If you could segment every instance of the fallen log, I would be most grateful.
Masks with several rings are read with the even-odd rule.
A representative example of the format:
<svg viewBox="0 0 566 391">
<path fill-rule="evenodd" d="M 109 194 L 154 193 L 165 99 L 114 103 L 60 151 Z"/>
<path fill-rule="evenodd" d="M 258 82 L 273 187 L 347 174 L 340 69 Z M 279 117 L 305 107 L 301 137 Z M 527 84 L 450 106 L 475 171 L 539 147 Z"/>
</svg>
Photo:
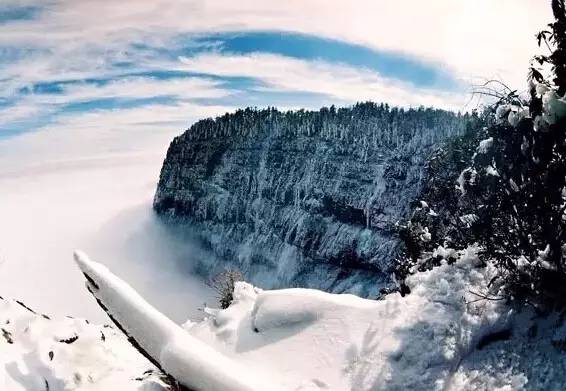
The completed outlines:
<svg viewBox="0 0 566 391">
<path fill-rule="evenodd" d="M 84 253 L 77 251 L 73 257 L 87 280 L 86 285 L 101 307 L 121 331 L 125 334 L 132 345 L 161 371 L 178 383 L 181 390 L 208 391 L 272 391 L 283 390 L 280 386 L 272 384 L 259 374 L 243 366 L 222 354 L 203 342 L 190 335 L 186 331 L 144 300 L 133 288 L 109 271 L 106 267 L 89 259 Z"/>
</svg>

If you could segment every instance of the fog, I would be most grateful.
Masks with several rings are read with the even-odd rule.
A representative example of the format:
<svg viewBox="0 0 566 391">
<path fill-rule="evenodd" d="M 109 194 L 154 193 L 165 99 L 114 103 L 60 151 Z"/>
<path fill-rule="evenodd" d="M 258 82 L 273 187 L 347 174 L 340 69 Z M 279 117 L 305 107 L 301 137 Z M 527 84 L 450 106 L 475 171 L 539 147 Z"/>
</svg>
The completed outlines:
<svg viewBox="0 0 566 391">
<path fill-rule="evenodd" d="M 73 262 L 72 255 L 75 249 L 83 249 L 92 259 L 107 265 L 118 275 L 126 280 L 153 304 L 177 322 L 200 317 L 203 303 L 213 304 L 213 296 L 201 279 L 190 274 L 191 264 L 195 257 L 207 256 L 196 245 L 178 237 L 159 221 L 152 212 L 151 203 L 166 148 L 173 134 L 122 134 L 118 136 L 86 139 L 79 134 L 54 134 L 40 132 L 0 141 L 0 295 L 22 300 L 29 306 L 47 315 L 84 317 L 96 322 L 108 322 L 107 318 L 84 287 L 84 279 Z"/>
</svg>

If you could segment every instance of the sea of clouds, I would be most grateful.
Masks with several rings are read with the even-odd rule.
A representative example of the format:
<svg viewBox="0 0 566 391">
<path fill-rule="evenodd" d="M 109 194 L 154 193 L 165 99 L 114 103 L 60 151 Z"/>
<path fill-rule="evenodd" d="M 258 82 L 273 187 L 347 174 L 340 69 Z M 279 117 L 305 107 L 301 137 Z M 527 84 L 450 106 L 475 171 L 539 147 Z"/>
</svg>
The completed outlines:
<svg viewBox="0 0 566 391">
<path fill-rule="evenodd" d="M 22 300 L 29 306 L 52 316 L 75 316 L 103 322 L 108 320 L 84 287 L 84 279 L 73 261 L 73 250 L 78 249 L 85 251 L 94 259 L 107 265 L 117 274 L 129 282 L 154 305 L 178 322 L 199 317 L 203 303 L 213 304 L 214 299 L 205 283 L 190 273 L 191 261 L 198 256 L 207 256 L 199 248 L 186 239 L 181 239 L 160 222 L 152 212 L 151 203 L 168 143 L 176 134 L 172 131 L 88 132 L 67 130 L 33 132 L 0 140 L 0 295 Z"/>
</svg>

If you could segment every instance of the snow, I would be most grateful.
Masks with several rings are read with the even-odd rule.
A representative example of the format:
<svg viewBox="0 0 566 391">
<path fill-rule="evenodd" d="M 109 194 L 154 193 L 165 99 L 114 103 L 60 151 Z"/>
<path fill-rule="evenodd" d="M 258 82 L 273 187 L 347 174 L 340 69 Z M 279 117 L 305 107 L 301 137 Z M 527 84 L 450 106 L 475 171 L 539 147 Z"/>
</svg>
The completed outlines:
<svg viewBox="0 0 566 391">
<path fill-rule="evenodd" d="M 477 149 L 477 153 L 486 154 L 488 151 L 491 147 L 493 143 L 493 137 L 488 137 L 490 138 L 481 141 Z"/>
<path fill-rule="evenodd" d="M 477 175 L 476 169 L 469 167 L 462 171 L 456 181 L 457 183 L 457 188 L 461 191 L 462 195 L 466 193 L 466 185 L 467 183 L 472 184 L 474 183 Z M 466 179 L 466 176 L 469 176 L 469 179 Z"/>
<path fill-rule="evenodd" d="M 516 192 L 519 191 L 519 188 L 515 181 L 511 178 L 510 180 L 509 178 L 509 183 L 511 187 L 512 190 Z"/>
<path fill-rule="evenodd" d="M 236 283 L 233 302 L 226 310 L 206 309 L 208 317 L 201 322 L 186 322 L 183 331 L 170 324 L 130 288 L 102 266 L 79 254 L 78 263 L 100 288 L 94 294 L 115 314 L 122 314 L 120 321 L 128 332 L 145 348 L 152 349 L 155 336 L 174 336 L 173 342 L 162 341 L 163 348 L 156 356 L 165 370 L 198 390 L 233 389 L 337 390 L 365 391 L 374 390 L 487 390 L 558 389 L 564 367 L 556 346 L 566 345 L 562 328 L 556 328 L 557 320 L 550 322 L 527 310 L 519 312 L 498 298 L 497 283 L 487 292 L 487 287 L 497 272 L 493 266 L 481 266 L 475 246 L 461 251 L 440 247 L 434 253 L 444 259 L 457 258 L 450 266 L 447 261 L 432 270 L 415 274 L 407 280 L 412 293 L 404 297 L 393 293 L 379 301 L 363 299 L 349 294 L 332 294 L 309 289 L 262 290 L 244 282 Z M 138 330 L 131 324 L 138 316 L 145 318 L 143 331 Z M 541 327 L 541 338 L 532 337 L 532 327 Z M 538 359 L 535 365 L 528 360 L 529 353 Z M 222 382 L 223 387 L 215 388 L 209 381 Z M 257 382 L 239 387 L 234 374 L 240 382 Z M 481 299 L 485 295 L 496 298 L 492 300 Z M 537 367 L 549 375 L 542 377 Z"/>
<path fill-rule="evenodd" d="M 28 391 L 111 390 L 161 391 L 166 389 L 154 367 L 134 350 L 120 331 L 110 326 L 92 325 L 84 319 L 63 318 L 52 320 L 43 315 L 32 312 L 14 300 L 0 299 L 0 318 L 1 322 L 0 343 L 0 389 L 6 391 Z"/>
<path fill-rule="evenodd" d="M 496 118 L 500 121 L 501 121 L 505 120 L 508 116 L 508 115 L 511 110 L 511 105 L 503 104 L 501 105 L 499 105 L 496 110 Z"/>
<path fill-rule="evenodd" d="M 496 284 L 487 292 L 488 285 L 497 272 L 492 266 L 481 266 L 475 246 L 461 251 L 440 247 L 433 253 L 446 261 L 430 271 L 415 274 L 406 280 L 412 292 L 408 295 L 389 294 L 382 300 L 370 300 L 347 294 L 332 294 L 310 289 L 261 290 L 245 282 L 236 283 L 233 303 L 225 310 L 206 308 L 207 317 L 201 322 L 188 321 L 181 328 L 148 303 L 135 291 L 106 268 L 79 252 L 75 256 L 81 270 L 87 277 L 87 286 L 131 339 L 153 358 L 158 366 L 188 387 L 197 390 L 282 390 L 307 391 L 431 390 L 561 390 L 566 365 L 561 350 L 566 344 L 566 324 L 559 314 L 542 317 L 527 309 L 520 311 L 500 300 Z M 0 299 L 0 318 L 3 322 L 0 337 L 0 390 L 44 390 L 47 379 L 50 391 L 77 390 L 163 390 L 165 386 L 156 368 L 134 350 L 116 328 L 93 325 L 82 319 L 50 320 L 12 301 Z M 484 294 L 497 300 L 481 299 Z M 449 257 L 457 260 L 448 266 Z"/>
<path fill-rule="evenodd" d="M 551 89 L 546 85 L 541 83 L 540 83 L 539 82 L 536 86 L 536 92 L 539 97 L 545 96 L 543 95 Z"/>
<path fill-rule="evenodd" d="M 439 256 L 444 259 L 454 258 L 458 258 L 459 254 L 456 250 L 450 248 L 446 248 L 442 246 L 438 246 L 433 252 L 433 256 Z"/>
<path fill-rule="evenodd" d="M 545 269 L 549 270 L 553 270 L 556 268 L 548 262 L 547 259 L 550 252 L 550 245 L 547 245 L 544 250 L 540 251 L 538 251 L 538 256 L 536 260 L 539 265 Z"/>
<path fill-rule="evenodd" d="M 460 216 L 460 218 L 461 222 L 465 224 L 466 226 L 470 227 L 478 220 L 478 216 L 475 214 L 465 214 L 467 215 Z"/>
<path fill-rule="evenodd" d="M 543 104 L 543 118 L 547 123 L 551 125 L 556 123 L 560 119 L 566 117 L 566 101 L 562 98 L 559 97 L 557 93 L 553 90 L 549 90 L 544 94 L 542 98 Z"/>
<path fill-rule="evenodd" d="M 499 176 L 499 174 L 497 170 L 493 165 L 490 165 L 486 167 L 486 174 L 493 176 Z"/>
<path fill-rule="evenodd" d="M 516 105 L 506 104 L 502 104 L 497 107 L 496 112 L 496 118 L 500 124 L 506 121 L 513 127 L 517 126 L 522 119 L 530 117 L 530 113 L 528 108 L 524 108 L 520 106 Z"/>
<path fill-rule="evenodd" d="M 190 335 L 143 299 L 137 292 L 113 274 L 103 265 L 90 261 L 84 253 L 76 251 L 75 260 L 87 279 L 87 287 L 125 331 L 129 337 L 134 339 L 148 355 L 155 359 L 159 365 L 166 373 L 171 375 L 182 384 L 192 389 L 216 391 L 240 391 L 265 390 L 268 384 L 270 390 L 278 390 L 275 382 L 268 382 L 259 374 L 250 370 L 216 351 L 208 345 Z"/>
<path fill-rule="evenodd" d="M 429 231 L 428 227 L 424 227 L 423 232 L 420 236 L 420 239 L 425 242 L 427 242 L 431 240 L 432 238 L 432 236 L 430 232 Z"/>
<path fill-rule="evenodd" d="M 234 302 L 228 309 L 215 312 L 202 323 L 189 323 L 185 325 L 190 334 L 206 342 L 228 356 L 250 365 L 261 366 L 266 371 L 278 371 L 284 375 L 284 386 L 290 390 L 346 390 L 463 389 L 451 384 L 457 374 L 459 384 L 471 381 L 468 373 L 460 372 L 459 367 L 484 335 L 506 328 L 512 311 L 499 301 L 481 301 L 465 304 L 475 298 L 468 291 L 474 287 L 486 286 L 495 270 L 487 268 L 478 269 L 475 248 L 459 254 L 459 260 L 451 266 L 445 264 L 429 272 L 419 273 L 408 280 L 413 293 L 404 298 L 395 293 L 380 301 L 365 300 L 351 295 L 336 295 L 308 289 L 291 289 L 263 291 L 243 282 L 236 284 Z M 511 387 L 516 385 L 514 376 L 505 376 L 497 381 Z M 453 255 L 452 251 L 441 249 L 442 254 Z"/>
</svg>

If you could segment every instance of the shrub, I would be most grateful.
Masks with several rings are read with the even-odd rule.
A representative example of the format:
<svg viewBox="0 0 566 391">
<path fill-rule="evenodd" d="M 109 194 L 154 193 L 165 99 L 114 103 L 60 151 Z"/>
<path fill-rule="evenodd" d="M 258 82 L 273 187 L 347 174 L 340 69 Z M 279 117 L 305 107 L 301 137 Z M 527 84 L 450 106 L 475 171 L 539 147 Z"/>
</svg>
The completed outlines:
<svg viewBox="0 0 566 391">
<path fill-rule="evenodd" d="M 453 200 L 453 184 L 441 183 L 446 199 L 438 219 L 422 217 L 423 206 L 416 210 L 404 233 L 410 261 L 401 268 L 405 273 L 440 262 L 430 250 L 447 244 L 459 248 L 475 243 L 481 244 L 483 262 L 493 262 L 499 271 L 497 279 L 507 296 L 546 306 L 565 306 L 566 299 L 566 100 L 563 96 L 566 92 L 566 17 L 564 0 L 553 0 L 552 5 L 556 21 L 538 35 L 539 45 L 543 41 L 552 53 L 534 58 L 535 63 L 550 65 L 551 76 L 544 78 L 542 69 L 531 67 L 529 86 L 529 98 L 523 98 L 514 91 L 508 90 L 499 95 L 500 99 L 487 116 L 491 125 L 479 133 L 484 139 L 478 144 L 469 163 L 456 178 L 458 196 Z M 494 280 L 489 288 L 501 286 Z M 429 194 L 435 202 L 434 192 Z M 439 203 L 431 202 L 431 208 Z"/>
<path fill-rule="evenodd" d="M 233 294 L 236 281 L 242 281 L 244 278 L 243 274 L 237 270 L 226 270 L 211 278 L 208 283 L 209 286 L 214 289 L 217 294 L 217 298 L 220 306 L 220 308 L 224 309 L 229 307 L 233 300 Z"/>
</svg>

